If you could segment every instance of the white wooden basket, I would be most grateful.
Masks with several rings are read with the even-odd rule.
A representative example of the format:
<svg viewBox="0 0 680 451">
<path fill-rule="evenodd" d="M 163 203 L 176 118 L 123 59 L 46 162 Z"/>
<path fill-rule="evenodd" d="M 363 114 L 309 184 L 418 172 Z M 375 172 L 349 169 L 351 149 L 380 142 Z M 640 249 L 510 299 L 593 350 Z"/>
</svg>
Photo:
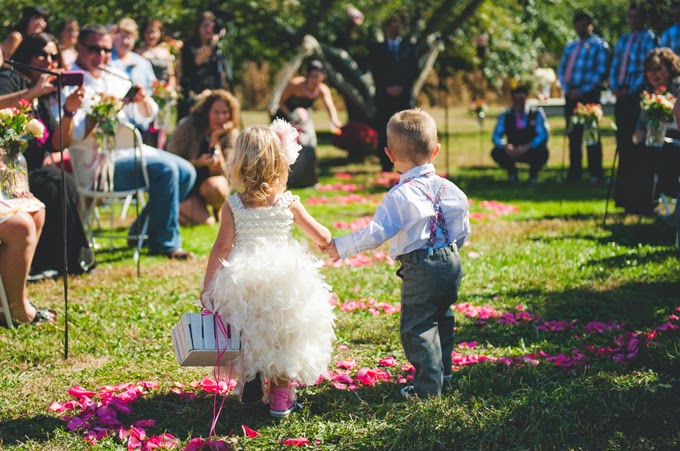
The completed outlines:
<svg viewBox="0 0 680 451">
<path fill-rule="evenodd" d="M 180 366 L 217 366 L 219 357 L 219 365 L 223 365 L 227 362 L 238 357 L 240 350 L 240 331 L 229 324 L 225 324 L 228 334 L 228 338 L 215 326 L 216 317 L 212 314 L 203 315 L 199 313 L 184 313 L 177 325 L 172 328 L 171 335 L 177 360 Z"/>
</svg>

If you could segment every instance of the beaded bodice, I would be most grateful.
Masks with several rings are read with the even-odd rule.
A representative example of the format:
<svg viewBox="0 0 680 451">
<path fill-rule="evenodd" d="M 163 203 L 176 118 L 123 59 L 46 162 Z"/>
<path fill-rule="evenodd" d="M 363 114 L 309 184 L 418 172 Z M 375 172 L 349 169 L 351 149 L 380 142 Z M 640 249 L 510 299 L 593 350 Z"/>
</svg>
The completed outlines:
<svg viewBox="0 0 680 451">
<path fill-rule="evenodd" d="M 234 248 L 238 249 L 253 246 L 284 244 L 291 240 L 294 215 L 289 208 L 290 204 L 300 198 L 287 191 L 280 196 L 276 203 L 270 207 L 245 208 L 239 195 L 235 194 L 229 196 L 229 203 L 232 209 L 235 226 L 235 235 Z"/>
</svg>

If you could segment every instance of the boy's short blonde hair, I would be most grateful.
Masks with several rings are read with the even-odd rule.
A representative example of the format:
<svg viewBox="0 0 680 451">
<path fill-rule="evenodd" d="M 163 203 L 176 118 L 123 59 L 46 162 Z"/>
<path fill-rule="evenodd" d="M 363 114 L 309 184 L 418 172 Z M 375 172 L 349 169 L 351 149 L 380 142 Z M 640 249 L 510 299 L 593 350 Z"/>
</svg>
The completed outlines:
<svg viewBox="0 0 680 451">
<path fill-rule="evenodd" d="M 240 133 L 236 140 L 234 149 L 228 154 L 227 165 L 227 176 L 229 183 L 237 189 L 243 191 L 245 203 L 249 206 L 265 206 L 270 195 L 280 193 L 285 190 L 290 166 L 284 154 L 280 137 L 268 127 L 262 126 L 247 127 Z"/>
<path fill-rule="evenodd" d="M 431 160 L 438 141 L 436 124 L 433 118 L 426 112 L 420 109 L 416 108 L 397 112 L 391 117 L 387 125 L 387 138 L 388 146 L 393 153 L 398 157 L 417 164 L 425 164 Z"/>
</svg>

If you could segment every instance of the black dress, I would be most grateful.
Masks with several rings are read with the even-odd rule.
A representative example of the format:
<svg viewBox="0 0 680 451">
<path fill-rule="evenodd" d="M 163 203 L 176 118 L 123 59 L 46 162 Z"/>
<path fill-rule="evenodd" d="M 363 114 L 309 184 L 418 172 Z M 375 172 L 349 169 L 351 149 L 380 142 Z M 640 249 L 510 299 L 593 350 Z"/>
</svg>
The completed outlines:
<svg viewBox="0 0 680 451">
<path fill-rule="evenodd" d="M 24 155 L 28 164 L 30 192 L 46 205 L 45 222 L 32 262 L 31 275 L 51 270 L 63 273 L 63 213 L 61 191 L 61 170 L 53 166 L 41 166 L 45 156 L 54 151 L 49 138 L 58 125 L 58 121 L 51 113 L 50 102 L 57 101 L 49 96 L 42 96 L 33 111 L 34 116 L 43 122 L 49 134 L 46 140 L 39 142 L 35 140 L 29 141 L 29 146 Z M 72 175 L 65 173 L 67 245 L 67 253 L 69 274 L 80 274 L 84 272 L 81 262 L 81 250 L 88 247 L 88 242 L 78 210 L 79 198 L 75 181 Z M 28 88 L 25 82 L 16 72 L 6 69 L 0 69 L 0 96 Z"/>
<path fill-rule="evenodd" d="M 317 145 L 317 138 L 314 125 L 311 116 L 311 107 L 315 99 L 302 96 L 291 96 L 286 100 L 285 104 L 289 111 L 292 112 L 299 107 L 308 110 L 308 120 L 301 122 L 296 122 L 286 115 L 280 110 L 276 111 L 275 117 L 281 118 L 290 122 L 299 131 L 299 141 L 302 146 L 299 156 L 295 163 L 291 166 L 287 186 L 291 188 L 313 187 L 318 181 L 318 167 L 315 149 Z"/>
<path fill-rule="evenodd" d="M 178 105 L 178 120 L 188 115 L 191 106 L 193 102 L 192 96 L 199 94 L 206 89 L 217 89 L 224 88 L 223 76 L 222 53 L 218 46 L 214 46 L 209 59 L 203 65 L 196 65 L 195 61 L 196 55 L 201 46 L 198 42 L 193 40 L 186 42 L 182 50 L 182 73 L 180 83 L 183 95 Z"/>
</svg>

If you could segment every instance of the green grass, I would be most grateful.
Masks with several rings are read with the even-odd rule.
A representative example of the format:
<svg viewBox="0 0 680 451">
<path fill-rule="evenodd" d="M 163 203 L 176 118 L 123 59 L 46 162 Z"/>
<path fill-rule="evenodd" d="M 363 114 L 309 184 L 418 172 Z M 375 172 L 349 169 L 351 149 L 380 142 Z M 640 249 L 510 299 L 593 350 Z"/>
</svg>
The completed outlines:
<svg viewBox="0 0 680 451">
<path fill-rule="evenodd" d="M 504 173 L 491 164 L 488 144 L 492 120 L 484 124 L 482 149 L 476 124 L 460 110 L 453 111 L 450 124 L 449 175 L 473 199 L 472 212 L 483 212 L 480 201 L 493 200 L 518 206 L 518 213 L 473 222 L 470 244 L 461 250 L 466 275 L 459 302 L 491 306 L 500 313 L 515 312 L 518 306 L 541 318 L 539 323 L 511 325 L 489 320 L 485 324 L 456 312 L 457 342 L 478 341 L 476 348 L 455 350 L 463 354 L 513 358 L 543 351 L 550 355 L 567 354 L 577 348 L 588 355 L 588 364 L 565 368 L 538 357 L 538 363 L 483 363 L 465 366 L 453 374 L 458 386 L 440 399 L 414 404 L 404 403 L 399 394 L 400 384 L 380 383 L 353 391 L 336 389 L 328 383 L 299 390 L 304 409 L 281 421 L 271 419 L 265 408 L 249 409 L 228 398 L 217 428 L 218 434 L 238 436 L 237 449 L 282 449 L 282 439 L 301 437 L 319 441 L 319 449 L 667 449 L 680 447 L 680 371 L 678 330 L 661 331 L 624 365 L 583 351 L 589 346 L 614 347 L 614 338 L 628 332 L 651 332 L 680 306 L 679 264 L 670 228 L 651 219 L 626 217 L 611 205 L 607 227 L 601 226 L 607 187 L 561 184 L 563 120 L 552 119 L 551 160 L 538 185 L 507 185 Z M 153 417 L 157 422 L 149 434 L 171 433 L 185 443 L 193 437 L 208 437 L 213 407 L 213 396 L 201 391 L 195 400 L 182 400 L 169 391 L 174 382 L 188 383 L 210 374 L 209 368 L 180 368 L 175 360 L 168 332 L 183 312 L 193 310 L 209 251 L 217 229 L 205 226 L 182 228 L 184 246 L 199 256 L 187 264 L 143 255 L 141 279 L 136 277 L 131 252 L 118 243 L 113 251 L 98 251 L 99 268 L 86 276 L 69 279 L 70 359 L 62 360 L 64 315 L 61 280 L 41 282 L 28 287 L 34 303 L 59 310 L 59 325 L 0 330 L 0 444 L 3 449 L 92 449 L 80 436 L 67 430 L 58 415 L 46 411 L 51 402 L 71 399 L 65 390 L 76 384 L 96 391 L 100 386 L 151 379 L 161 386 L 134 402 L 131 417 L 120 415 L 125 423 Z M 394 354 L 398 364 L 389 371 L 396 376 L 407 362 L 398 340 L 399 315 L 376 315 L 358 310 L 338 313 L 337 340 L 336 361 L 354 357 L 359 367 L 376 368 L 379 359 Z M 400 286 L 392 265 L 376 263 L 362 267 L 324 268 L 324 273 L 341 301 L 369 298 L 397 304 Z M 343 171 L 355 174 L 352 183 L 368 184 L 363 194 L 384 192 L 370 185 L 378 173 L 377 159 L 363 164 L 346 164 L 343 152 L 328 146 L 328 134 L 321 133 L 322 184 L 342 182 L 333 176 Z M 325 225 L 371 215 L 374 205 L 309 205 L 308 210 Z M 624 329 L 586 335 L 582 327 L 593 320 L 618 322 Z M 572 321 L 576 329 L 552 332 L 537 329 L 536 324 L 559 320 Z M 613 155 L 613 135 L 605 132 L 605 165 L 610 168 Z M 347 194 L 309 189 L 295 191 L 303 198 Z M 126 449 L 119 440 L 107 438 L 93 449 Z M 241 423 L 261 433 L 257 438 L 241 437 Z M 265 121 L 262 113 L 246 113 L 247 124 Z M 435 164 L 445 172 L 444 153 Z M 338 235 L 348 231 L 331 229 Z"/>
</svg>

